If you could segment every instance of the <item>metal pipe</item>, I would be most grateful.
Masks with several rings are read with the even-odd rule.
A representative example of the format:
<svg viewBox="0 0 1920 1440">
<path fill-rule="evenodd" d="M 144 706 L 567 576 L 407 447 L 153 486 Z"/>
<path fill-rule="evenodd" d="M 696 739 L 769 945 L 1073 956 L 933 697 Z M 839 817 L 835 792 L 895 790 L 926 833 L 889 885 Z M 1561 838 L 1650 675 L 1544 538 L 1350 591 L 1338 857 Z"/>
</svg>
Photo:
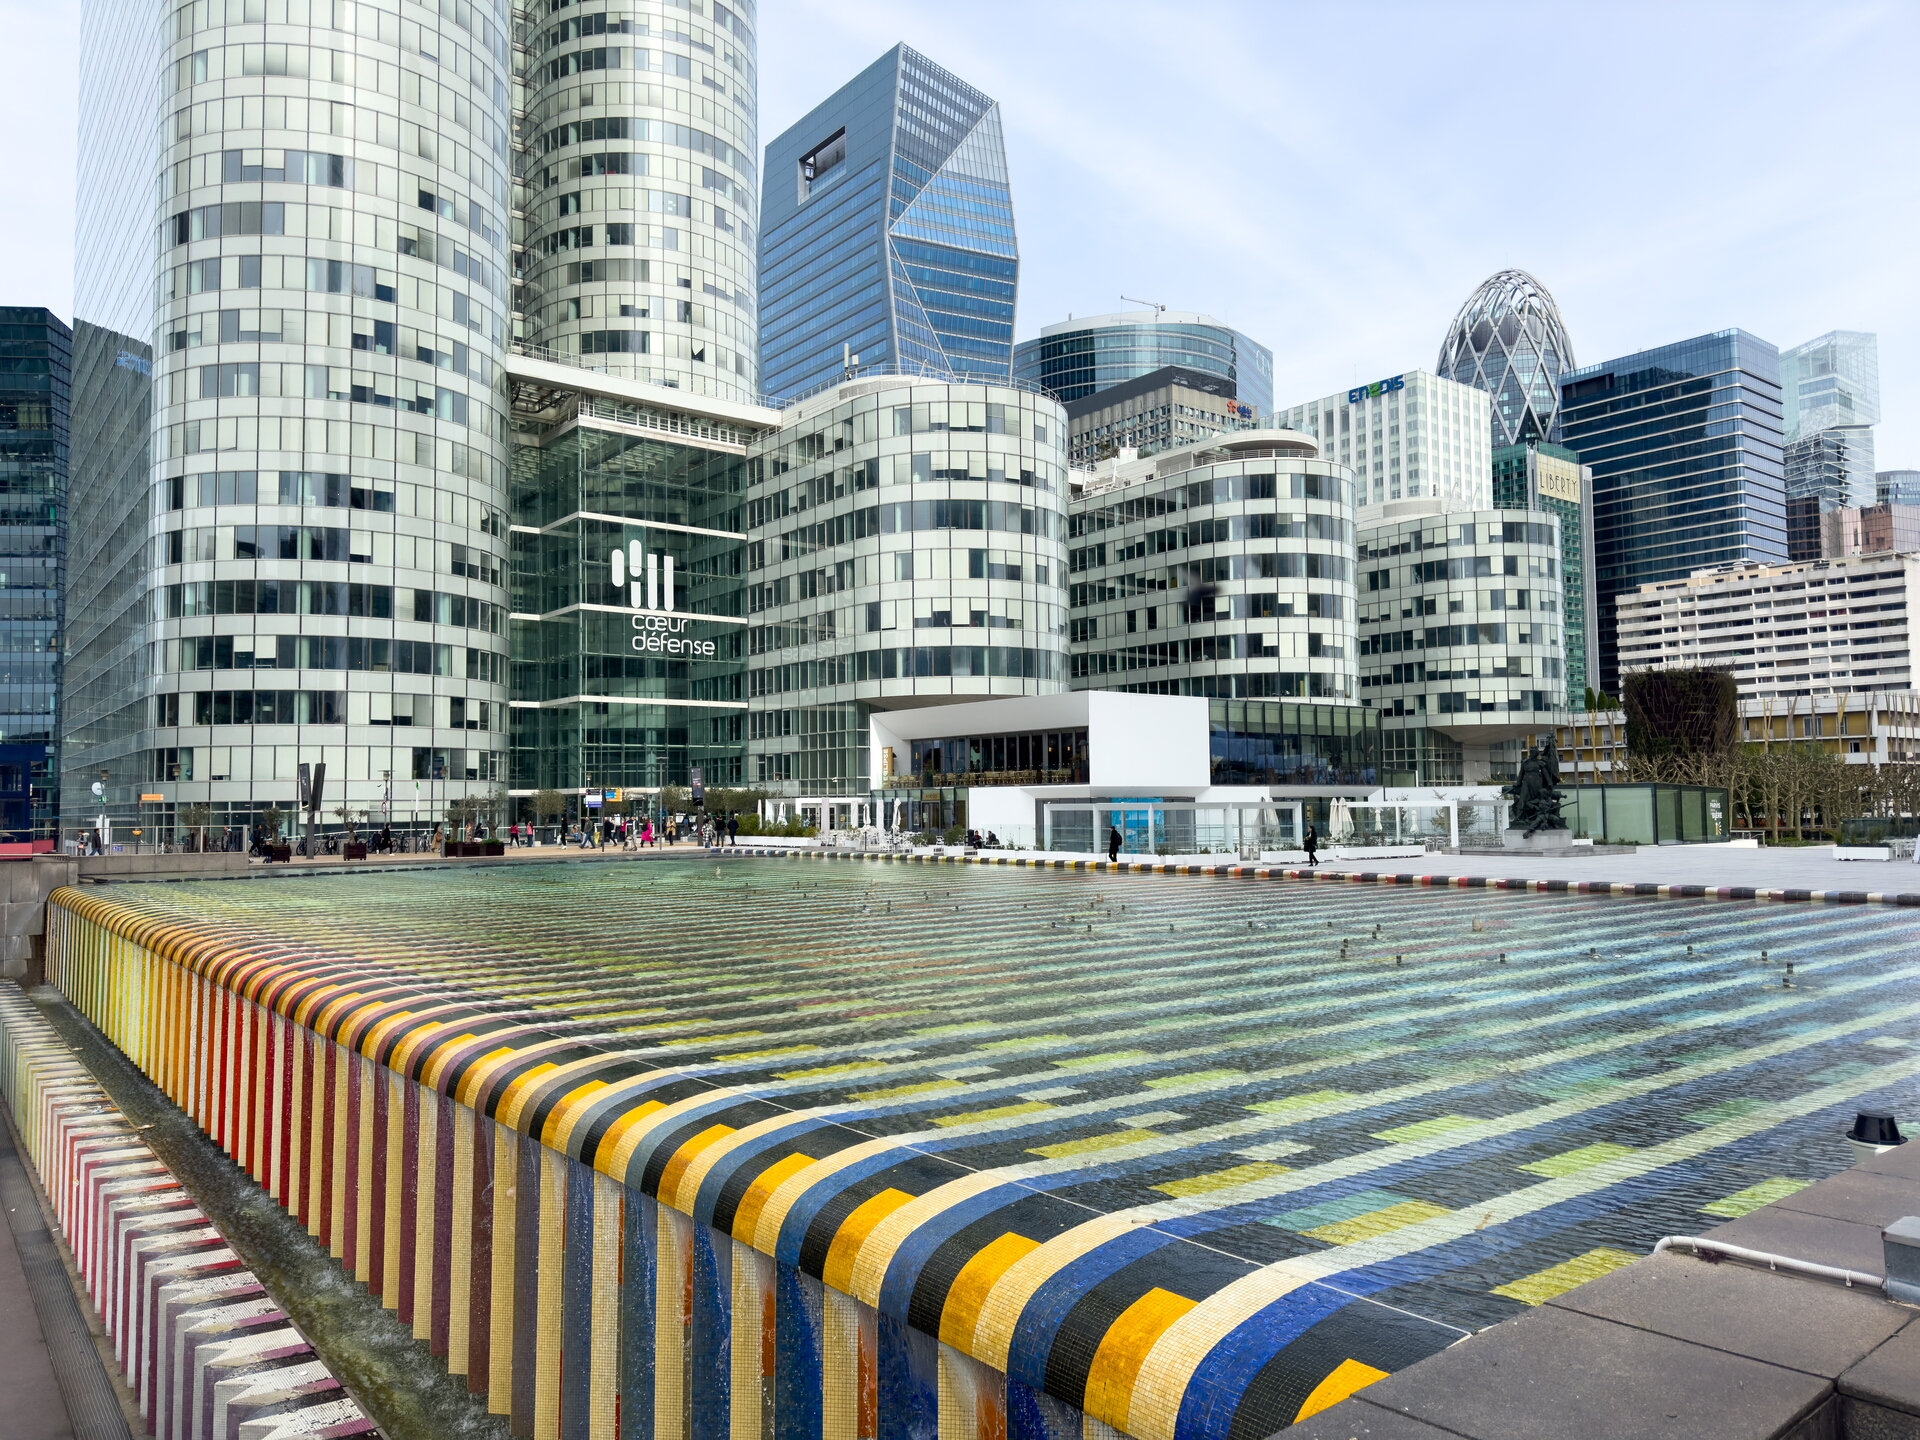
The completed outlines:
<svg viewBox="0 0 1920 1440">
<path fill-rule="evenodd" d="M 1657 1255 L 1671 1246 L 1682 1245 L 1690 1247 L 1697 1252 L 1710 1252 L 1758 1264 L 1763 1262 L 1771 1269 L 1782 1269 L 1819 1278 L 1841 1281 L 1849 1287 L 1859 1284 L 1883 1290 L 1887 1287 L 1884 1277 L 1754 1250 L 1698 1237 L 1682 1236 L 1667 1236 L 1656 1243 L 1652 1253 Z"/>
</svg>

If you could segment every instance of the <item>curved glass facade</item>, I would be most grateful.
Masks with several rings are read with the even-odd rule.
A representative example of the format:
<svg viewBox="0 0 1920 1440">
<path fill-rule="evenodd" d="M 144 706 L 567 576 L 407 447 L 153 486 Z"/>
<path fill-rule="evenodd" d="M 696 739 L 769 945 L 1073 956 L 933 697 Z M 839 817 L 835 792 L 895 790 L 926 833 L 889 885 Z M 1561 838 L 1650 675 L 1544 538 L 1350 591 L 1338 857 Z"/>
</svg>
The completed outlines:
<svg viewBox="0 0 1920 1440">
<path fill-rule="evenodd" d="M 1487 392 L 1492 398 L 1493 446 L 1497 448 L 1533 441 L 1559 441 L 1560 376 L 1575 367 L 1570 341 L 1556 304 L 1544 285 L 1525 271 L 1509 268 L 1490 277 L 1469 298 L 1452 321 L 1435 370 L 1439 375 Z"/>
<path fill-rule="evenodd" d="M 506 687 L 505 354 L 508 292 L 510 7 L 500 0 L 435 9 L 301 6 L 302 24 L 280 23 L 294 6 L 189 4 L 173 8 L 158 40 L 139 25 L 123 38 L 158 71 L 161 104 L 140 121 L 157 140 L 158 172 L 118 175 L 129 191 L 158 197 L 142 226 L 153 285 L 150 460 L 88 503 L 137 527 L 136 578 L 122 573 L 110 588 L 138 598 L 131 637 L 94 621 L 75 671 L 103 677 L 104 646 L 144 677 L 116 708 L 114 745 L 68 758 L 80 772 L 107 770 L 110 796 L 154 820 L 187 805 L 210 805 L 212 825 L 244 824 L 268 803 L 291 806 L 300 763 L 327 764 L 326 806 L 403 816 L 417 780 L 423 806 L 488 794 L 504 779 Z M 91 85 L 132 63 L 119 54 L 89 60 Z M 126 260 L 106 246 L 80 256 L 83 272 Z M 112 295 L 108 280 L 93 275 L 78 291 Z"/>
<path fill-rule="evenodd" d="M 1008 387 L 869 379 L 853 382 L 786 411 L 780 430 L 749 451 L 746 476 L 746 693 L 750 708 L 747 783 L 804 795 L 866 794 L 867 715 L 875 708 L 1053 693 L 1065 688 L 1067 636 L 1064 597 L 1067 489 L 1064 412 L 1051 399 Z"/>
<path fill-rule="evenodd" d="M 1064 403 L 1078 400 L 1167 366 L 1185 367 L 1232 381 L 1237 399 L 1264 414 L 1272 409 L 1272 351 L 1207 315 L 1172 312 L 1160 315 L 1145 311 L 1087 318 L 1047 326 L 1038 338 L 1019 343 L 1014 350 L 1014 377 L 1041 386 Z"/>
<path fill-rule="evenodd" d="M 1357 699 L 1353 471 L 1317 457 L 1307 437 L 1246 432 L 1227 449 L 1196 445 L 1181 469 L 1170 456 L 1135 464 L 1143 473 L 1076 500 L 1067 544 L 1071 687 L 1225 698 Z"/>
<path fill-rule="evenodd" d="M 518 336 L 534 354 L 719 398 L 751 400 L 758 394 L 757 245 L 759 206 L 756 39 L 753 0 L 689 6 L 669 0 L 535 0 L 520 27 L 518 208 L 526 215 L 516 302 Z"/>
</svg>

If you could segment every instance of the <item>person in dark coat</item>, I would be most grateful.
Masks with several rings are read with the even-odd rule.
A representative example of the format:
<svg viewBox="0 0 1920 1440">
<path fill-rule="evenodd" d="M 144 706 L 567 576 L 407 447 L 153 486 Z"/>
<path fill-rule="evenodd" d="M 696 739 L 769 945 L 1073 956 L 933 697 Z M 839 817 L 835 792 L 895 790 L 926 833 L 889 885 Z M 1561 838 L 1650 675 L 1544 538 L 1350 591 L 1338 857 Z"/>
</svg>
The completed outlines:
<svg viewBox="0 0 1920 1440">
<path fill-rule="evenodd" d="M 1110 864 L 1116 862 L 1122 846 L 1122 836 L 1116 826 L 1110 826 L 1108 841 L 1108 852 Z"/>
<path fill-rule="evenodd" d="M 1318 836 L 1310 821 L 1305 830 L 1303 844 L 1307 857 L 1308 866 L 1317 865 L 1317 850 Z"/>
</svg>

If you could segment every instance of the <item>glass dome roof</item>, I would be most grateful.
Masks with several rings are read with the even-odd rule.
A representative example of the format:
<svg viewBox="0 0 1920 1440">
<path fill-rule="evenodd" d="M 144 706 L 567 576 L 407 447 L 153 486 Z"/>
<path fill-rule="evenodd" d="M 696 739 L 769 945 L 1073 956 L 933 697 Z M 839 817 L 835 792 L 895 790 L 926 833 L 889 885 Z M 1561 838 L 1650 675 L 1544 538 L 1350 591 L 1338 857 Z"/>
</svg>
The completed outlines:
<svg viewBox="0 0 1920 1440">
<path fill-rule="evenodd" d="M 1560 375 L 1576 368 L 1565 326 L 1552 295 L 1535 277 L 1519 269 L 1501 270 L 1480 285 L 1455 316 L 1442 347 L 1436 369 L 1439 375 L 1486 391 L 1492 396 L 1493 444 L 1497 447 L 1558 438 Z"/>
</svg>

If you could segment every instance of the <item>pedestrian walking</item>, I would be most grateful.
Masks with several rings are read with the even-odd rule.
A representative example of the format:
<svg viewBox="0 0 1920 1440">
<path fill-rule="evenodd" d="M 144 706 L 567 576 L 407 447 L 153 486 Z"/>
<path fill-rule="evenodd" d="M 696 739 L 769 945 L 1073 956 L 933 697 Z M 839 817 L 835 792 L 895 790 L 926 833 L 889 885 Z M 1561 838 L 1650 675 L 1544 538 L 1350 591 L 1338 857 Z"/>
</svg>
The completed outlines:
<svg viewBox="0 0 1920 1440">
<path fill-rule="evenodd" d="M 727 822 L 729 844 L 737 844 L 739 825 L 737 813 L 729 812 Z"/>
<path fill-rule="evenodd" d="M 1307 862 L 1309 866 L 1317 865 L 1317 849 L 1318 837 L 1313 826 L 1310 821 L 1306 828 L 1303 841 L 1303 845 L 1307 856 Z"/>
<path fill-rule="evenodd" d="M 1108 838 L 1108 856 L 1110 863 L 1116 863 L 1122 846 L 1122 836 L 1116 826 L 1111 826 Z"/>
</svg>

